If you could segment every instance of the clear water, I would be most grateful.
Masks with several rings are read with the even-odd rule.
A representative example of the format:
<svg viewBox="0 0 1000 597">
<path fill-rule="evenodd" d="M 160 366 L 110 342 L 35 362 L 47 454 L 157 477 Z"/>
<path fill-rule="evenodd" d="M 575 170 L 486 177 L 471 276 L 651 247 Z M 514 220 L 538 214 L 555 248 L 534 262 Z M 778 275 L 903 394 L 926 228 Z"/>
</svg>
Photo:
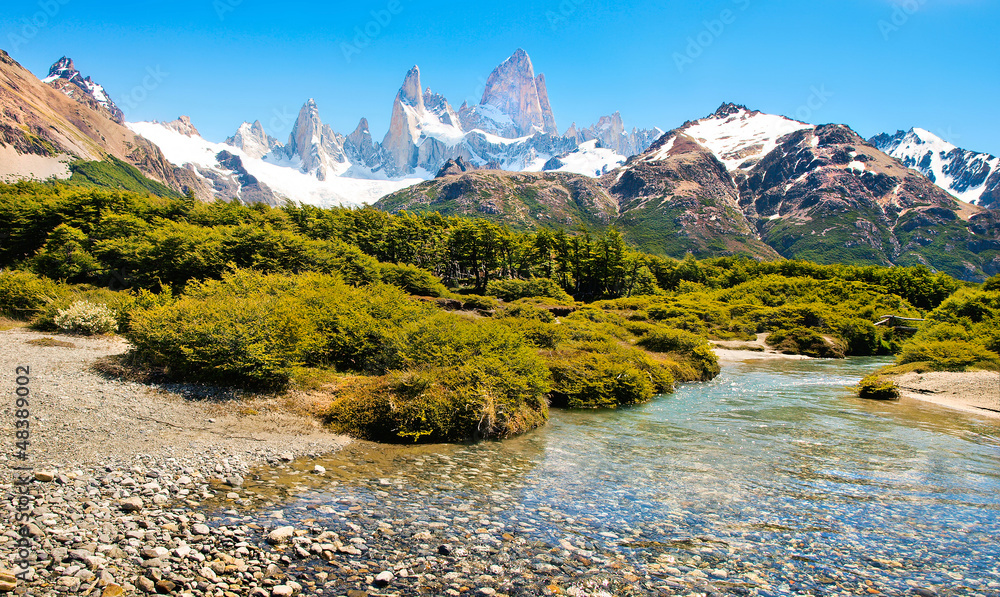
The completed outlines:
<svg viewBox="0 0 1000 597">
<path fill-rule="evenodd" d="M 568 544 L 600 553 L 616 553 L 656 578 L 669 578 L 706 564 L 714 580 L 738 594 L 912 594 L 913 587 L 933 587 L 943 595 L 1000 595 L 1000 421 L 961 414 L 924 404 L 865 402 L 853 397 L 847 388 L 881 363 L 871 358 L 842 361 L 754 361 L 725 368 L 721 376 L 707 384 L 690 384 L 645 406 L 612 411 L 590 412 L 553 411 L 549 426 L 514 440 L 468 446 L 387 447 L 360 443 L 322 462 L 333 474 L 335 487 L 304 484 L 305 474 L 287 483 L 290 510 L 327 506 L 344 510 L 344 497 L 368 508 L 443 520 L 459 503 L 488 514 L 487 522 L 554 547 Z"/>
</svg>

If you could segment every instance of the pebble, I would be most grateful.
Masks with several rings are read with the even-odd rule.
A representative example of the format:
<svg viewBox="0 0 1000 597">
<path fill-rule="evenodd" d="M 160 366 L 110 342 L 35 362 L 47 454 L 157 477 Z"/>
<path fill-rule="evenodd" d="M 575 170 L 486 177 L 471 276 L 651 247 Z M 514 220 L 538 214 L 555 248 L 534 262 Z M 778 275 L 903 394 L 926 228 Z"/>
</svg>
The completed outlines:
<svg viewBox="0 0 1000 597">
<path fill-rule="evenodd" d="M 388 571 L 383 571 L 376 576 L 374 581 L 376 586 L 381 587 L 385 587 L 392 583 L 394 576 L 392 572 Z"/>
<path fill-rule="evenodd" d="M 269 543 L 276 545 L 286 543 L 293 537 L 295 530 L 292 526 L 284 526 L 275 529 L 268 534 L 267 539 Z"/>
<path fill-rule="evenodd" d="M 142 498 L 136 497 L 129 497 L 121 501 L 119 505 L 121 510 L 127 513 L 141 511 L 144 505 Z"/>
</svg>

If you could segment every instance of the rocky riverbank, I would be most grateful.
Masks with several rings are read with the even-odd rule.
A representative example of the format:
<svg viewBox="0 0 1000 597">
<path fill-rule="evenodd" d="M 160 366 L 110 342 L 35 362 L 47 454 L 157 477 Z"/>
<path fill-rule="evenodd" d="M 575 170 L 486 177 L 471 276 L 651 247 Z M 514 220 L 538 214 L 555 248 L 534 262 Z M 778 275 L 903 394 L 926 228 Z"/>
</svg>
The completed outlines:
<svg viewBox="0 0 1000 597">
<path fill-rule="evenodd" d="M 29 527 L 34 547 L 30 551 L 27 584 L 34 595 L 70 594 L 115 595 L 119 586 L 125 593 L 164 590 L 201 595 L 247 594 L 256 587 L 271 595 L 281 582 L 272 566 L 281 558 L 260 556 L 259 533 L 252 529 L 221 529 L 204 525 L 204 501 L 215 498 L 245 502 L 241 487 L 253 467 L 337 451 L 350 440 L 323 430 L 310 416 L 295 414 L 288 397 L 244 397 L 200 386 L 152 386 L 105 378 L 90 368 L 96 360 L 127 351 L 127 344 L 119 338 L 88 338 L 45 335 L 21 329 L 0 331 L 0 385 L 15 388 L 15 367 L 28 367 L 30 437 L 26 463 L 15 458 L 15 440 L 11 432 L 0 455 L 0 490 L 4 495 L 4 532 L 0 537 L 0 567 L 13 572 L 19 564 L 14 527 L 15 466 L 29 466 L 34 498 Z M 0 428 L 14 429 L 15 408 L 12 392 L 0 412 Z M 227 582 L 215 570 L 239 575 Z"/>
</svg>

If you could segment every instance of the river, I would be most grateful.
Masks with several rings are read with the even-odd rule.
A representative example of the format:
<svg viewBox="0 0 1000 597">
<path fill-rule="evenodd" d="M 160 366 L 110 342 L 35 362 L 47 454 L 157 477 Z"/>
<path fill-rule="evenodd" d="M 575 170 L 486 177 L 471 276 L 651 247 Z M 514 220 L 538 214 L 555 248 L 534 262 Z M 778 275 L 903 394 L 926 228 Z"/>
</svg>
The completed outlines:
<svg viewBox="0 0 1000 597">
<path fill-rule="evenodd" d="M 508 570 L 544 571 L 568 581 L 576 574 L 599 582 L 601 569 L 619 564 L 635 572 L 634 594 L 656 594 L 686 586 L 703 586 L 725 595 L 796 595 L 881 594 L 1000 595 L 1000 424 L 925 404 L 866 402 L 853 397 L 848 387 L 883 362 L 877 359 L 752 361 L 727 366 L 713 382 L 686 385 L 641 407 L 595 412 L 553 411 L 549 426 L 513 440 L 458 446 L 390 447 L 359 442 L 330 458 L 300 463 L 289 473 L 264 473 L 256 488 L 268 503 L 238 517 L 273 524 L 269 516 L 294 523 L 306 520 L 364 538 L 389 527 L 389 541 L 406 548 L 405 537 L 428 532 L 408 545 L 446 543 L 472 556 L 495 557 Z M 322 477 L 305 472 L 318 463 L 328 470 Z M 522 547 L 505 550 L 500 546 L 515 537 Z"/>
</svg>

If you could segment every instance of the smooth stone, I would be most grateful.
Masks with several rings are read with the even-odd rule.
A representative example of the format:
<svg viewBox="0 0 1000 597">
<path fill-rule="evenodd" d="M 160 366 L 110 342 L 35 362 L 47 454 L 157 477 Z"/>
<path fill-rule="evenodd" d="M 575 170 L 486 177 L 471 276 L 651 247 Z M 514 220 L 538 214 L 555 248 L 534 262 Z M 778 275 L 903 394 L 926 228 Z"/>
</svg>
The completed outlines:
<svg viewBox="0 0 1000 597">
<path fill-rule="evenodd" d="M 211 532 L 210 528 L 207 525 L 199 523 L 192 526 L 192 530 L 193 534 L 198 535 L 209 535 Z"/>
<path fill-rule="evenodd" d="M 124 499 L 118 504 L 123 512 L 136 512 L 141 510 L 144 506 L 142 499 L 136 496 Z"/>
<path fill-rule="evenodd" d="M 294 527 L 290 526 L 283 526 L 275 529 L 269 533 L 267 539 L 268 543 L 274 545 L 286 543 L 291 539 L 295 531 Z"/>
<path fill-rule="evenodd" d="M 387 586 L 394 580 L 394 576 L 392 572 L 388 571 L 383 571 L 376 576 L 375 581 L 375 585 L 379 587 L 383 587 Z"/>
<path fill-rule="evenodd" d="M 136 581 L 138 588 L 147 593 L 152 593 L 156 591 L 155 583 L 151 580 L 143 576 L 139 576 Z"/>
</svg>

